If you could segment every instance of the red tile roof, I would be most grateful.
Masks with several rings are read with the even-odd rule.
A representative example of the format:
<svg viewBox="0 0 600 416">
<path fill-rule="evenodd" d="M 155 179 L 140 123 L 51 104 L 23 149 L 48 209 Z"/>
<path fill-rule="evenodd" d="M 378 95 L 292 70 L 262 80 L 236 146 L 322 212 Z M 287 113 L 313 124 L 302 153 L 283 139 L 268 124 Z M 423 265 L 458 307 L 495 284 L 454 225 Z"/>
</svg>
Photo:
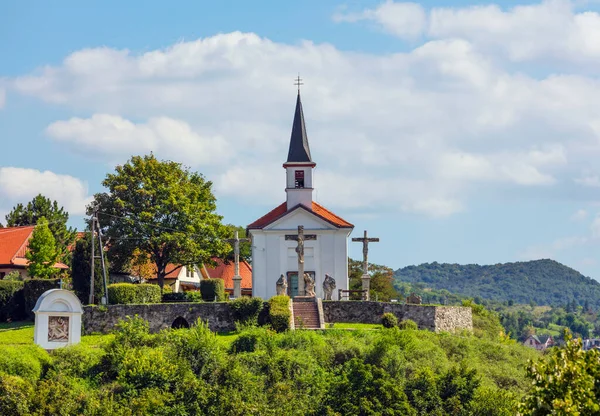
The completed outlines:
<svg viewBox="0 0 600 416">
<path fill-rule="evenodd" d="M 235 266 L 234 262 L 225 263 L 222 259 L 218 259 L 214 258 L 213 260 L 217 264 L 214 266 L 204 266 L 209 278 L 219 278 L 224 280 L 224 285 L 226 289 L 233 289 L 233 279 Z M 240 261 L 240 276 L 242 277 L 241 286 L 242 289 L 252 289 L 252 267 L 245 261 Z"/>
<path fill-rule="evenodd" d="M 178 266 L 174 264 L 169 263 L 166 267 L 165 271 L 169 272 L 166 274 L 165 279 L 177 279 L 181 270 L 182 266 Z M 156 275 L 156 267 L 155 263 L 152 264 L 153 270 L 153 271 Z M 157 276 L 155 275 L 151 277 L 146 280 L 156 280 Z"/>
<path fill-rule="evenodd" d="M 247 228 L 250 229 L 261 229 L 272 223 L 290 212 L 300 208 L 304 209 L 310 212 L 324 220 L 339 228 L 353 228 L 354 226 L 340 217 L 314 201 L 312 203 L 312 210 L 302 205 L 298 205 L 290 210 L 288 211 L 285 202 L 278 206 L 262 217 L 250 224 Z"/>
<path fill-rule="evenodd" d="M 9 227 L 0 229 L 0 265 L 26 267 L 29 261 L 24 257 L 28 247 L 29 238 L 30 240 L 35 226 L 24 226 L 22 227 Z M 62 263 L 56 263 L 54 267 L 62 269 L 66 269 L 69 267 Z"/>
</svg>

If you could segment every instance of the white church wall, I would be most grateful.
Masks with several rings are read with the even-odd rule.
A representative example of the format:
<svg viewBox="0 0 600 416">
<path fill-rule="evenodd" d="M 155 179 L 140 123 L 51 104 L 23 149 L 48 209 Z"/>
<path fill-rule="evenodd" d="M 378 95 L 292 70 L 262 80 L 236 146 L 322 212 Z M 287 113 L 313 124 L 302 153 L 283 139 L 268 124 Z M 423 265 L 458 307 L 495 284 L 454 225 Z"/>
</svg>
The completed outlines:
<svg viewBox="0 0 600 416">
<path fill-rule="evenodd" d="M 305 234 L 315 233 L 313 231 L 318 230 L 333 230 L 337 229 L 327 222 L 301 208 L 289 214 L 265 228 L 265 230 L 285 230 L 287 234 L 297 234 L 297 229 L 298 225 L 303 225 L 305 229 Z M 310 233 L 306 230 L 312 230 Z"/>
</svg>

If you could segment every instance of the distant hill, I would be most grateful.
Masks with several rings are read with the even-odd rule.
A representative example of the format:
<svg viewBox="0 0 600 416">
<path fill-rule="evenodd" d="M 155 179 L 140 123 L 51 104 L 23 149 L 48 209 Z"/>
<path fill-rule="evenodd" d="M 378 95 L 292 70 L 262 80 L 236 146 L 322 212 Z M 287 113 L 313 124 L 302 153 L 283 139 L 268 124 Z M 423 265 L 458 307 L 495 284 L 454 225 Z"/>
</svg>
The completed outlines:
<svg viewBox="0 0 600 416">
<path fill-rule="evenodd" d="M 591 307 L 600 308 L 600 283 L 564 265 L 552 260 L 546 259 L 533 261 L 480 266 L 475 264 L 467 265 L 430 263 L 398 269 L 394 274 L 395 280 L 417 284 L 434 289 L 445 289 L 451 292 L 468 296 L 503 301 L 512 300 L 517 303 L 528 303 L 533 301 L 539 305 L 563 305 L 575 299 L 577 303 L 583 306 L 587 300 Z"/>
</svg>

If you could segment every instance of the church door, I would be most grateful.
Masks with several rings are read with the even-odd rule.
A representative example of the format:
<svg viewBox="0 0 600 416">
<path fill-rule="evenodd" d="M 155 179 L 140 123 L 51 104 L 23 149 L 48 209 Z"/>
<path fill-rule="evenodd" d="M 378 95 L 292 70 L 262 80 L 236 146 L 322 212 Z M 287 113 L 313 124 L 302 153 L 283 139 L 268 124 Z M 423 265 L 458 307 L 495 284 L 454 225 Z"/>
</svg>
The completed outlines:
<svg viewBox="0 0 600 416">
<path fill-rule="evenodd" d="M 288 295 L 293 298 L 294 297 L 299 295 L 298 290 L 299 289 L 298 284 L 298 273 L 296 272 L 289 272 L 287 273 L 288 283 Z"/>
</svg>

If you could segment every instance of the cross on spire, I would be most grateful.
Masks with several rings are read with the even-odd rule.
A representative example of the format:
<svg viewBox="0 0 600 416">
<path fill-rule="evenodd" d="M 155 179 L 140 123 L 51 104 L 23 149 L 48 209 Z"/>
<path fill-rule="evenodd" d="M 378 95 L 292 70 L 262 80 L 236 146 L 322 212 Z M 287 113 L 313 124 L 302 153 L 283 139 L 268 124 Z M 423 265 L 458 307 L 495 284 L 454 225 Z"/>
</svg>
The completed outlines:
<svg viewBox="0 0 600 416">
<path fill-rule="evenodd" d="M 300 86 L 303 85 L 302 79 L 300 77 L 298 73 L 298 77 L 295 79 L 294 84 L 298 89 L 298 93 L 300 93 Z"/>
</svg>

